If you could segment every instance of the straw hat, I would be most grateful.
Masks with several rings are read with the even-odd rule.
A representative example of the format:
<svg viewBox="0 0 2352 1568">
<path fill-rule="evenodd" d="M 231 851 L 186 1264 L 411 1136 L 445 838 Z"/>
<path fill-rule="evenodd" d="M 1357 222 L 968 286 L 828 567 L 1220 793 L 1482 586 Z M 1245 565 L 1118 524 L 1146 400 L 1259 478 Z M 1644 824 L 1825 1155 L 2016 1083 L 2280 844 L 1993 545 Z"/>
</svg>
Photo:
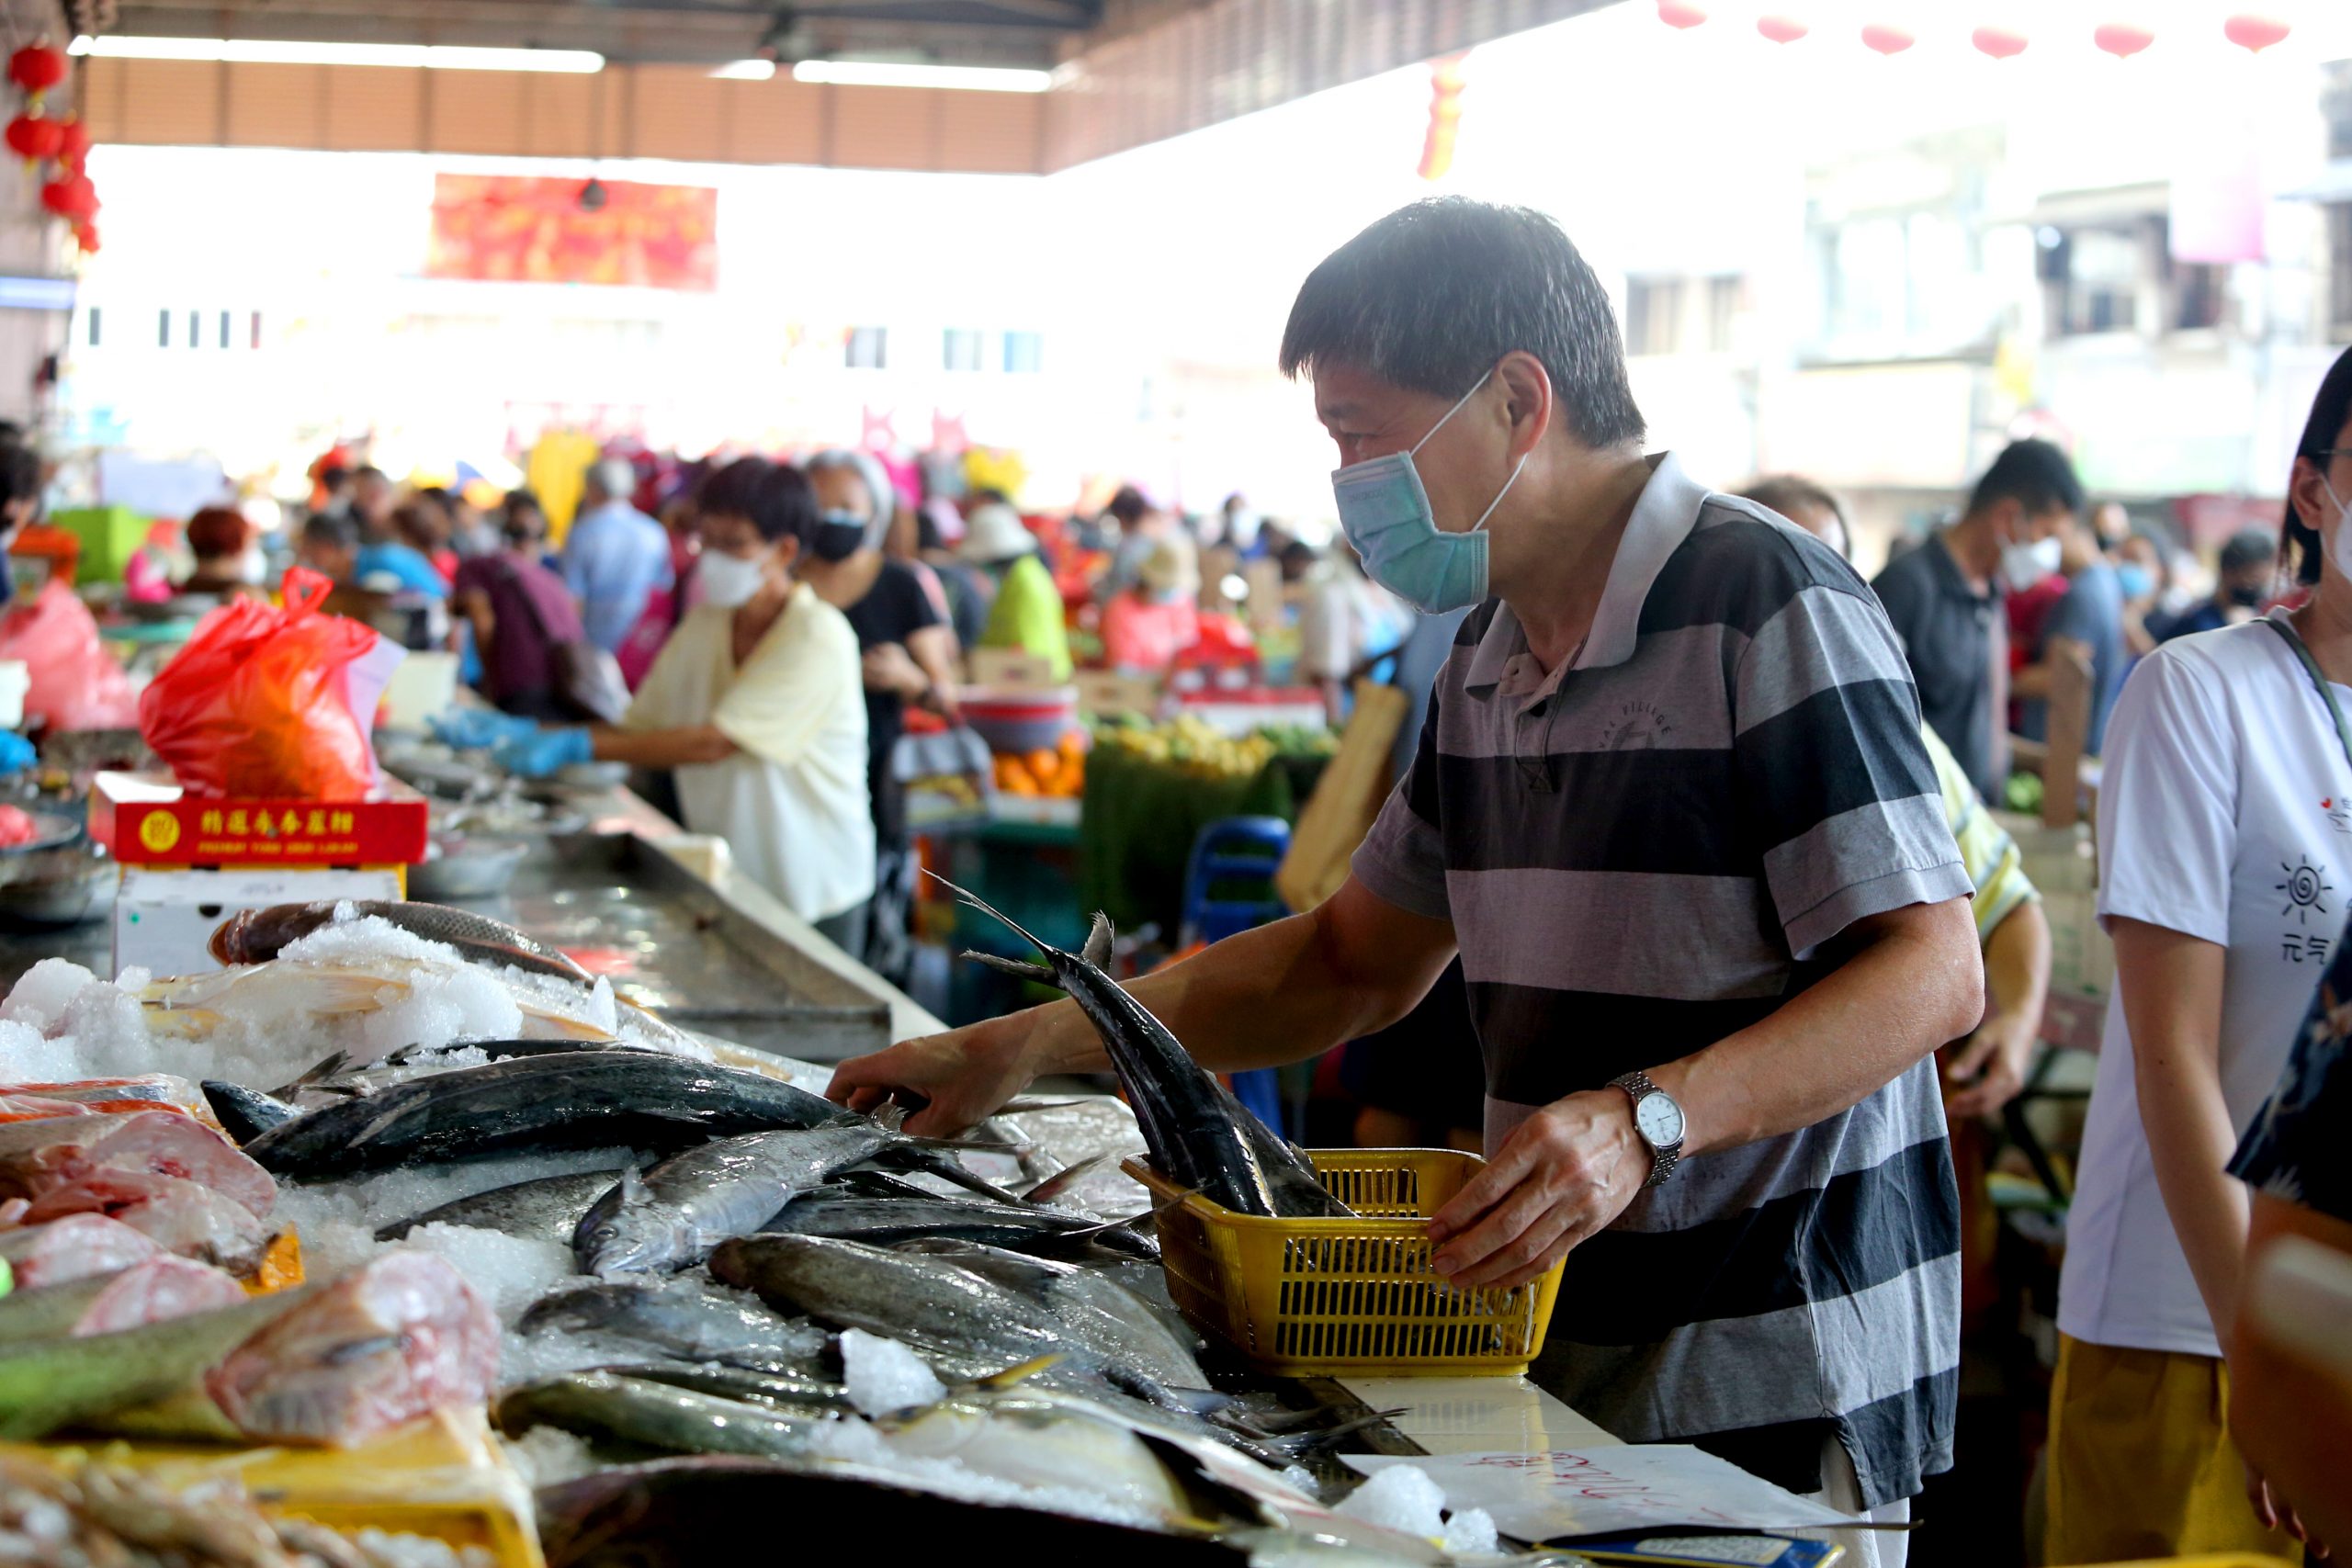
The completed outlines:
<svg viewBox="0 0 2352 1568">
<path fill-rule="evenodd" d="M 992 502 L 974 509 L 967 520 L 967 533 L 957 551 L 965 560 L 980 565 L 992 565 L 1035 551 L 1038 543 L 1011 505 Z"/>
</svg>

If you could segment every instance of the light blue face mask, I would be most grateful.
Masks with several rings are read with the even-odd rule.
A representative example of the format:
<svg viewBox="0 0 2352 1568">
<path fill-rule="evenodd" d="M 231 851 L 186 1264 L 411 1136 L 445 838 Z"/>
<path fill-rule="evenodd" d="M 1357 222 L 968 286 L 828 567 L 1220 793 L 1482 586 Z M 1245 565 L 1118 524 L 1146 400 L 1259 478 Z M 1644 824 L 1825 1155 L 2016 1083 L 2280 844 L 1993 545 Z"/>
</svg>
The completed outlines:
<svg viewBox="0 0 2352 1568">
<path fill-rule="evenodd" d="M 1521 475 L 1528 457 L 1523 456 L 1488 507 L 1464 533 L 1448 533 L 1439 528 L 1415 463 L 1415 455 L 1491 379 L 1491 369 L 1410 448 L 1343 467 L 1331 476 L 1341 526 L 1372 580 L 1426 614 L 1438 614 L 1479 604 L 1488 595 L 1488 539 L 1484 525 Z"/>
</svg>

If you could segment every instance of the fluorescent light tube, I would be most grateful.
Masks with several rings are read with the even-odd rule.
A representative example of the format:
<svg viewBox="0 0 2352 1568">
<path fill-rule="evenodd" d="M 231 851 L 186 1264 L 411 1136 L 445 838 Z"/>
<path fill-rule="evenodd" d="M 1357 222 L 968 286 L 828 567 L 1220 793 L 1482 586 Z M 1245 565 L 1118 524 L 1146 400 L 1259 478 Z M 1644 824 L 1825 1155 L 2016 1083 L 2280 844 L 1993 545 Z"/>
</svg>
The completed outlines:
<svg viewBox="0 0 2352 1568">
<path fill-rule="evenodd" d="M 1031 93 L 1046 92 L 1050 84 L 1050 73 L 1041 70 L 865 62 L 809 60 L 796 63 L 792 73 L 798 82 L 855 85 Z"/>
<path fill-rule="evenodd" d="M 461 70 L 593 73 L 604 69 L 604 57 L 592 51 L 579 51 L 111 35 L 75 37 L 68 52 L 98 58 Z"/>
</svg>

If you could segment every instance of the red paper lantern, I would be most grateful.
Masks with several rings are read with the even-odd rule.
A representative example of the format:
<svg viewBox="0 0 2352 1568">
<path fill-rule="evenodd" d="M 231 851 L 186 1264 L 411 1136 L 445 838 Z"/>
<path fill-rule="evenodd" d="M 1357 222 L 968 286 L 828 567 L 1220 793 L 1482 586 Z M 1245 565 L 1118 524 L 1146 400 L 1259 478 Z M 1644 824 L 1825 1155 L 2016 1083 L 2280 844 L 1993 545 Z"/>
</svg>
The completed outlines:
<svg viewBox="0 0 2352 1568">
<path fill-rule="evenodd" d="M 93 143 L 91 136 L 85 125 L 76 118 L 58 122 L 59 144 L 53 155 L 60 163 L 74 170 L 81 170 Z"/>
<path fill-rule="evenodd" d="M 1776 43 L 1786 44 L 1797 41 L 1807 36 L 1810 30 L 1807 25 L 1794 18 L 1783 16 L 1768 15 L 1758 17 L 1756 26 L 1758 32 L 1770 40 Z"/>
<path fill-rule="evenodd" d="M 7 123 L 4 132 L 8 148 L 30 163 L 58 156 L 62 139 L 62 129 L 60 122 L 29 114 L 19 114 Z"/>
<path fill-rule="evenodd" d="M 2098 48 L 2120 59 L 2127 59 L 2147 49 L 2154 42 L 2154 34 L 2147 29 L 2130 23 L 2110 22 L 2095 28 L 2093 39 Z"/>
<path fill-rule="evenodd" d="M 74 237 L 80 251 L 85 254 L 96 254 L 101 247 L 99 231 L 93 223 L 84 222 L 76 225 L 74 230 Z"/>
<path fill-rule="evenodd" d="M 1891 57 L 1912 48 L 1917 39 L 1907 31 L 1889 24 L 1867 24 L 1861 30 L 1861 39 L 1867 47 L 1884 56 Z"/>
<path fill-rule="evenodd" d="M 39 43 L 16 51 L 7 62 L 9 80 L 28 94 L 38 96 L 63 82 L 70 73 L 70 62 L 64 51 L 45 43 Z"/>
<path fill-rule="evenodd" d="M 1709 19 L 1707 12 L 1685 0 L 1657 0 L 1657 12 L 1658 19 L 1668 26 L 1680 29 L 1693 28 L 1703 24 Z"/>
<path fill-rule="evenodd" d="M 70 173 L 43 186 L 40 196 L 43 207 L 51 212 L 78 222 L 85 222 L 94 218 L 100 207 L 94 185 L 86 175 L 79 173 Z"/>
<path fill-rule="evenodd" d="M 1996 60 L 2006 60 L 2022 53 L 2028 47 L 2029 39 L 2022 34 L 1997 27 L 1986 26 L 1976 28 L 1972 35 L 1972 42 L 1979 51 Z"/>
<path fill-rule="evenodd" d="M 2257 53 L 2284 40 L 2291 30 L 2290 24 L 2273 17 L 2250 14 L 2241 14 L 2231 17 L 2224 22 L 2223 32 L 2230 41 L 2254 53 Z"/>
</svg>

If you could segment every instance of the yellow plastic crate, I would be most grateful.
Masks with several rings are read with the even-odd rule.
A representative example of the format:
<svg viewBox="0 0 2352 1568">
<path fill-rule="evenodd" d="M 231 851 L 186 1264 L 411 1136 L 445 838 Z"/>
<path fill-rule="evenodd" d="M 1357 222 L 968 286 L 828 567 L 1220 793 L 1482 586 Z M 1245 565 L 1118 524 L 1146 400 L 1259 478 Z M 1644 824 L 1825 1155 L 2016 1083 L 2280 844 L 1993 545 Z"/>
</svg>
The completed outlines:
<svg viewBox="0 0 2352 1568">
<path fill-rule="evenodd" d="M 1508 1291 L 1454 1289 L 1431 1269 L 1426 1221 L 1484 1165 L 1476 1156 L 1450 1149 L 1306 1150 L 1326 1189 L 1358 1212 L 1358 1219 L 1245 1216 L 1172 1185 L 1136 1157 L 1122 1168 L 1152 1192 L 1163 1268 L 1172 1302 L 1194 1326 L 1228 1343 L 1257 1368 L 1282 1376 L 1504 1376 L 1522 1374 L 1542 1348 L 1562 1275 L 1559 1263 L 1534 1282 Z"/>
</svg>

